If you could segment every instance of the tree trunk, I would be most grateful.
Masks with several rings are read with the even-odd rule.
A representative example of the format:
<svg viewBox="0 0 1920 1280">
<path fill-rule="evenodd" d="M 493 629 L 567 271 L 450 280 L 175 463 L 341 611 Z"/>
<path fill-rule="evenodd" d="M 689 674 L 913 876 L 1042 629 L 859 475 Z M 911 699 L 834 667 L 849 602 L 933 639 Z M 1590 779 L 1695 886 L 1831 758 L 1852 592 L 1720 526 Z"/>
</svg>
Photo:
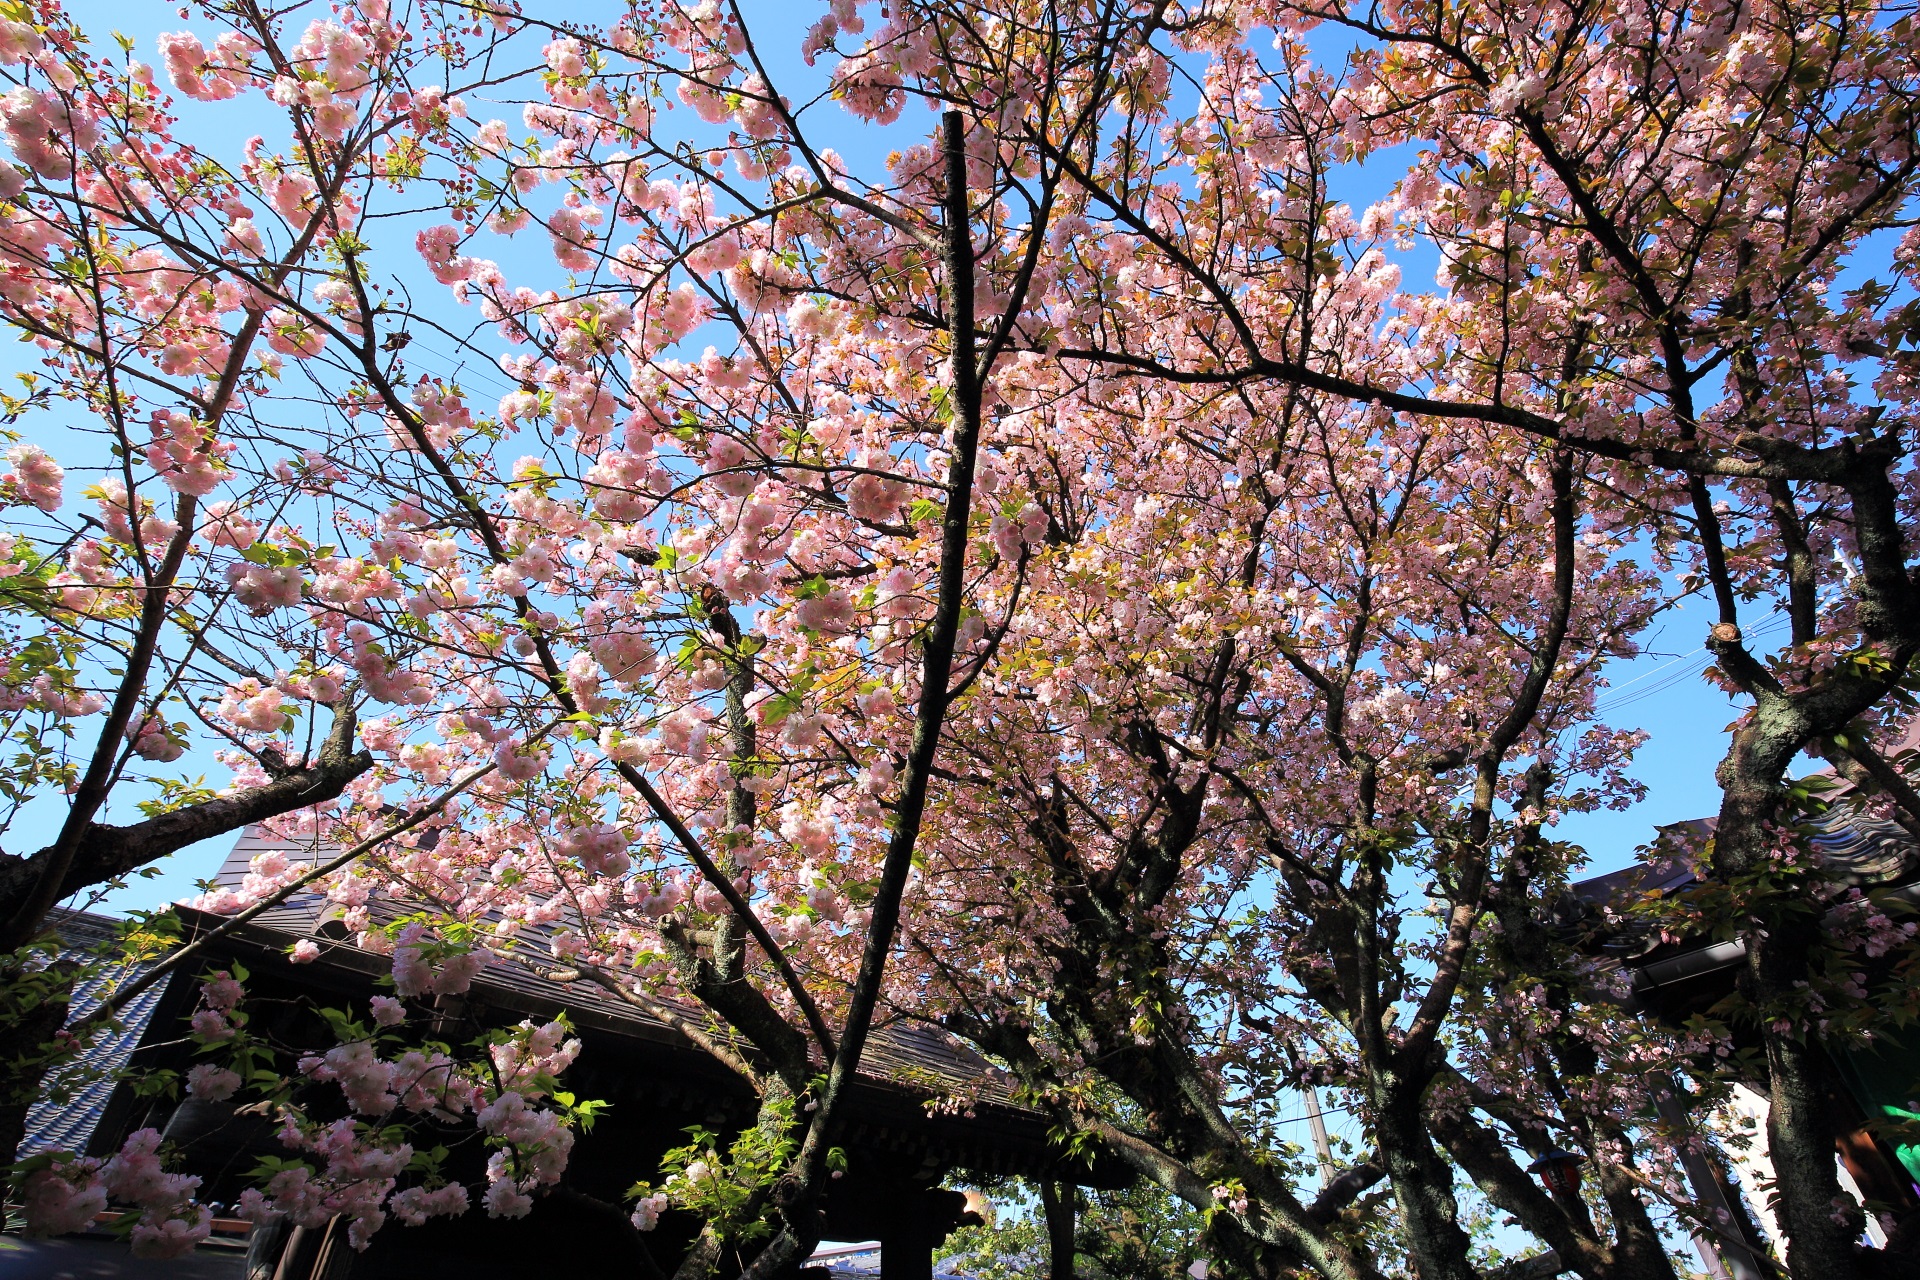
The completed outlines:
<svg viewBox="0 0 1920 1280">
<path fill-rule="evenodd" d="M 1479 1280 L 1470 1260 L 1470 1239 L 1459 1223 L 1451 1169 L 1432 1148 L 1422 1112 L 1421 1097 L 1425 1089 L 1406 1081 L 1391 1080 L 1380 1089 L 1384 1104 L 1376 1106 L 1375 1127 L 1381 1164 L 1392 1187 L 1401 1214 L 1412 1270 L 1419 1280 Z"/>
<path fill-rule="evenodd" d="M 1785 1236 L 1787 1268 L 1795 1280 L 1850 1280 L 1862 1274 L 1857 1243 L 1864 1226 L 1860 1212 L 1838 1184 L 1833 1130 L 1827 1112 L 1825 1054 L 1802 1035 L 1763 1033 L 1769 1079 L 1768 1143 L 1776 1174 L 1779 1219 Z M 1793 945 L 1779 936 L 1761 937 L 1756 930 L 1748 936 L 1749 974 L 1757 993 L 1785 994 L 1776 972 L 1784 967 L 1771 953 Z M 1776 973 L 1755 977 L 1755 971 L 1768 969 Z M 1788 971 L 1805 971 L 1803 963 Z"/>
<path fill-rule="evenodd" d="M 1862 1227 L 1857 1210 L 1835 1217 L 1836 1205 L 1852 1203 L 1840 1191 L 1835 1169 L 1834 1136 L 1825 1110 L 1825 1056 L 1790 1011 L 1802 1004 L 1810 950 L 1818 944 L 1817 928 L 1803 901 L 1749 903 L 1741 932 L 1747 961 L 1740 979 L 1741 994 L 1755 1014 L 1770 1024 L 1787 1017 L 1794 1025 L 1761 1027 L 1769 1075 L 1769 1149 L 1776 1168 L 1777 1208 L 1786 1243 L 1787 1267 L 1794 1280 L 1863 1280 L 1857 1243 Z M 1797 747 L 1796 725 L 1774 724 L 1764 705 L 1738 733 L 1718 772 L 1724 796 L 1715 835 L 1714 871 L 1723 881 L 1734 882 L 1760 868 L 1768 857 L 1768 825 L 1775 820 L 1784 796 L 1779 780 Z"/>
</svg>

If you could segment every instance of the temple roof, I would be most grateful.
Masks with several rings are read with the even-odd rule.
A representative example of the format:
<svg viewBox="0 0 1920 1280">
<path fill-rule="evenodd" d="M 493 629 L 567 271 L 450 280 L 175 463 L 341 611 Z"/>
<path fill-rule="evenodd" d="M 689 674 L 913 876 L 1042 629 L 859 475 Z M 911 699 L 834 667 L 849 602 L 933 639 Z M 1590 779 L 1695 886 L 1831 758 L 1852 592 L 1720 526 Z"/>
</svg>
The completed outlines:
<svg viewBox="0 0 1920 1280">
<path fill-rule="evenodd" d="M 19 1154 L 23 1156 L 51 1150 L 84 1150 L 106 1109 L 117 1084 L 112 1074 L 125 1063 L 139 1042 L 165 989 L 159 984 L 131 1000 L 117 1024 L 92 1041 L 61 1073 L 72 1083 L 58 1098 L 43 1097 L 30 1106 Z M 61 958 L 84 962 L 99 956 L 118 936 L 119 921 L 76 911 L 56 910 L 49 921 L 66 945 Z M 103 996 L 121 983 L 138 977 L 150 963 L 110 966 L 84 976 L 75 986 L 70 1004 L 72 1018 L 83 1016 L 97 1006 Z"/>
<path fill-rule="evenodd" d="M 1014 1079 L 937 1027 L 898 1020 L 874 1027 L 844 1116 L 843 1143 L 910 1169 L 963 1168 L 985 1176 L 1016 1174 L 1067 1179 L 1091 1186 L 1125 1186 L 1132 1177 L 1108 1152 L 1095 1152 L 1090 1165 L 1054 1145 L 1052 1118 L 1019 1100 Z M 654 1009 L 636 1007 L 543 955 L 538 930 L 521 930 L 519 954 L 495 958 L 477 975 L 462 1002 L 469 1015 L 491 1023 L 567 1015 L 586 1047 L 570 1072 L 592 1096 L 644 1097 L 649 1109 L 719 1123 L 722 1116 L 751 1117 L 751 1094 L 743 1081 L 675 1026 L 677 1022 L 718 1040 L 731 1034 L 701 1006 L 660 1001 Z M 195 979 L 208 969 L 242 961 L 254 975 L 251 983 L 279 995 L 358 1000 L 378 992 L 391 958 L 357 946 L 324 894 L 303 893 L 241 925 L 195 907 L 176 908 L 187 941 L 227 928 L 201 958 L 141 995 L 124 1014 L 122 1029 L 92 1052 L 106 1071 L 122 1064 L 135 1049 L 154 1065 L 181 1053 L 174 1029 L 194 1003 Z M 35 1109 L 34 1149 L 112 1146 L 141 1105 L 104 1078 L 66 1106 L 43 1104 Z M 270 849 L 307 864 L 333 855 L 269 840 L 250 829 L 241 836 L 216 880 L 237 885 L 255 856 Z M 61 926 L 81 948 L 109 941 L 116 923 L 70 912 Z M 308 963 L 294 963 L 290 951 L 303 938 L 319 943 L 319 955 Z M 388 923 L 406 910 L 388 901 L 373 910 Z"/>
<path fill-rule="evenodd" d="M 671 1024 L 680 1018 L 725 1038 L 727 1034 L 700 1005 L 660 999 L 658 1014 L 620 999 L 589 979 L 579 977 L 563 962 L 534 959 L 551 927 L 522 927 L 517 934 L 519 956 L 496 957 L 476 977 L 475 986 L 493 1000 L 534 1014 L 564 1008 L 575 1022 L 625 1037 L 692 1049 L 692 1043 Z M 1014 1080 L 947 1033 L 926 1024 L 899 1022 L 877 1026 L 863 1053 L 861 1075 L 1040 1117 L 1016 1101 Z M 389 960 L 355 946 L 341 926 L 326 927 L 339 911 L 319 892 L 298 895 L 251 921 L 247 931 L 259 937 L 268 931 L 293 939 L 310 938 L 322 946 L 321 962 L 385 973 Z M 215 879 L 222 886 L 238 886 L 253 857 L 277 850 L 292 862 L 310 864 L 335 856 L 332 847 L 303 847 L 267 838 L 251 827 L 241 835 Z M 368 907 L 376 921 L 389 922 L 404 914 L 404 906 L 378 899 Z M 192 920 L 205 913 L 184 911 Z"/>
<path fill-rule="evenodd" d="M 1739 940 L 1671 939 L 1647 920 L 1633 918 L 1626 909 L 1634 903 L 1677 895 L 1705 882 L 1709 846 L 1718 821 L 1710 817 L 1663 825 L 1631 866 L 1576 882 L 1554 909 L 1557 924 L 1610 966 L 1631 970 L 1634 1002 L 1669 1014 L 1704 1008 L 1730 984 L 1730 971 L 1744 959 L 1745 947 Z M 1860 804 L 1848 784 L 1837 782 L 1822 797 L 1829 802 L 1822 812 L 1804 819 L 1810 844 L 1841 882 L 1866 890 L 1888 891 L 1920 905 L 1920 844 L 1899 825 Z"/>
</svg>

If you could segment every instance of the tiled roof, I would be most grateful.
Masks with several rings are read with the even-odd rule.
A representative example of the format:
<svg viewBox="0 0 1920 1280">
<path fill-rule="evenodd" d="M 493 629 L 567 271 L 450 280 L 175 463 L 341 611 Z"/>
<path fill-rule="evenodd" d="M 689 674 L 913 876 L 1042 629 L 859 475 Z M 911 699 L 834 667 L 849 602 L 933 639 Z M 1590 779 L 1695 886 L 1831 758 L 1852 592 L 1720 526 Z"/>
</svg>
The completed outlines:
<svg viewBox="0 0 1920 1280">
<path fill-rule="evenodd" d="M 43 1099 L 30 1107 L 20 1151 L 23 1156 L 51 1150 L 82 1151 L 104 1112 L 115 1085 L 114 1074 L 126 1061 L 139 1042 L 167 986 L 162 980 L 135 998 L 121 1012 L 117 1027 L 100 1035 L 66 1071 L 84 1081 L 65 1102 Z M 116 937 L 116 921 L 77 912 L 58 912 L 53 925 L 67 945 L 61 956 L 78 960 L 90 958 Z M 117 986 L 145 971 L 147 964 L 121 965 L 88 977 L 76 986 L 71 1003 L 70 1018 L 84 1016 Z"/>
<path fill-rule="evenodd" d="M 1625 910 L 1637 900 L 1678 895 L 1701 883 L 1701 856 L 1718 823 L 1710 817 L 1659 826 L 1655 839 L 1631 866 L 1571 884 L 1569 894 L 1554 905 L 1553 915 L 1568 934 L 1609 968 L 1623 966 L 1634 971 L 1634 990 L 1642 996 L 1672 984 L 1720 973 L 1740 963 L 1745 948 L 1739 940 L 1676 939 Z M 1910 903 L 1920 904 L 1920 848 L 1905 830 L 1847 800 L 1851 787 L 1842 783 L 1827 794 L 1828 808 L 1806 821 L 1809 842 L 1842 881 L 1861 888 L 1888 891 Z"/>
<path fill-rule="evenodd" d="M 1011 1077 L 938 1028 L 905 1022 L 876 1027 L 863 1056 L 857 1100 L 848 1112 L 847 1143 L 990 1173 L 1042 1171 L 1092 1185 L 1124 1186 L 1131 1176 L 1102 1153 L 1091 1167 L 1074 1160 L 1061 1165 L 1048 1118 L 1018 1099 Z M 673 1026 L 676 1018 L 723 1040 L 728 1033 L 699 1005 L 673 1005 L 664 1017 L 616 998 L 591 981 L 548 966 L 537 930 L 523 930 L 519 941 L 534 943 L 532 959 L 496 958 L 475 979 L 471 996 L 479 1004 L 510 1016 L 546 1019 L 564 1010 L 580 1029 L 623 1040 L 651 1062 L 646 1088 L 704 1095 L 701 1080 L 728 1074 Z M 320 893 L 297 895 L 223 937 L 208 961 L 224 953 L 243 958 L 259 975 L 328 987 L 363 987 L 390 970 L 388 957 L 357 947 L 330 917 L 335 911 Z M 55 1148 L 81 1150 L 104 1114 L 113 1084 L 102 1078 L 62 1105 L 35 1105 L 25 1152 Z M 87 1062 L 105 1073 L 125 1063 L 159 1008 L 168 985 L 162 981 L 136 999 L 123 1014 L 121 1028 L 88 1051 Z M 250 830 L 241 836 L 218 879 L 237 884 L 255 855 L 276 847 L 291 860 L 311 863 L 332 854 L 269 842 Z M 119 922 L 71 913 L 60 926 L 80 947 L 107 941 Z M 184 907 L 178 910 L 187 939 L 229 924 L 223 917 Z M 76 1013 L 92 1007 L 108 984 L 139 969 L 88 982 L 75 1002 Z M 287 953 L 301 937 L 317 940 L 322 952 L 312 964 L 295 966 Z M 374 913 L 391 919 L 405 909 L 388 902 Z"/>
<path fill-rule="evenodd" d="M 1030 1114 L 1014 1097 L 1012 1079 L 950 1035 L 929 1026 L 898 1023 L 876 1028 L 863 1055 L 861 1076 L 919 1088 L 969 1104 L 979 1103 Z M 618 1035 L 664 1043 L 686 1043 L 667 1020 L 618 999 L 588 979 L 564 980 L 565 968 L 501 957 L 488 965 L 475 980 L 477 990 L 529 1000 L 543 1006 L 564 1006 L 577 1021 L 583 1017 Z M 323 894 L 307 892 L 255 918 L 254 925 L 296 938 L 313 937 L 323 945 L 323 961 L 387 963 L 341 938 L 330 939 L 318 933 L 331 911 Z M 291 862 L 312 864 L 334 856 L 331 847 L 302 847 L 266 838 L 250 827 L 241 837 L 215 879 L 222 885 L 239 885 L 255 855 L 278 850 Z M 702 1007 L 661 1002 L 670 1013 L 704 1029 L 712 1020 Z M 546 928 L 522 928 L 517 935 L 521 948 L 538 954 Z M 369 909 L 375 920 L 403 915 L 403 908 L 377 898 Z"/>
<path fill-rule="evenodd" d="M 1911 836 L 1894 822 L 1864 812 L 1854 803 L 1832 803 L 1825 812 L 1808 820 L 1809 842 L 1843 879 L 1862 888 L 1902 883 L 1920 874 L 1920 850 Z M 1648 894 L 1663 896 L 1679 893 L 1699 882 L 1693 862 L 1715 830 L 1717 819 L 1709 817 L 1669 824 L 1657 828 L 1657 837 L 1632 866 L 1574 883 L 1571 888 L 1578 899 L 1596 908 Z"/>
</svg>

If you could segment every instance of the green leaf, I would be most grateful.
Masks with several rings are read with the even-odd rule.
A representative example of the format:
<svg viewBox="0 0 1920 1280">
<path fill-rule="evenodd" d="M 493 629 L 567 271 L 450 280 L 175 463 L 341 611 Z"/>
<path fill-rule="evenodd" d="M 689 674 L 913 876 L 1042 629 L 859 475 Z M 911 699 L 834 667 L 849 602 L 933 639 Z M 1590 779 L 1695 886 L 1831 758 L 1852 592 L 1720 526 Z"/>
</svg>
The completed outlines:
<svg viewBox="0 0 1920 1280">
<path fill-rule="evenodd" d="M 763 724 L 770 729 L 780 724 L 783 720 L 797 711 L 804 705 L 804 698 L 791 693 L 782 693 L 766 700 Z"/>
</svg>

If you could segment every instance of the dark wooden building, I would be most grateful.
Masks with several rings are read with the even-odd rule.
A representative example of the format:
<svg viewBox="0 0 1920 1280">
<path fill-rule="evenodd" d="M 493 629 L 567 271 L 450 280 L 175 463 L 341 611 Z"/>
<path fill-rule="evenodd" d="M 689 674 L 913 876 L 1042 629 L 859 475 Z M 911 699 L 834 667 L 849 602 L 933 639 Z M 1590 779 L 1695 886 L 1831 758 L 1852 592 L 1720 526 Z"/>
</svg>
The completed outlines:
<svg viewBox="0 0 1920 1280">
<path fill-rule="evenodd" d="M 672 1268 L 696 1224 L 667 1215 L 655 1233 L 636 1234 L 621 1207 L 630 1184 L 655 1175 L 662 1153 L 685 1144 L 690 1126 L 728 1135 L 751 1123 L 756 1102 L 746 1083 L 662 1019 L 613 997 L 592 983 L 506 959 L 488 964 L 463 998 L 441 1002 L 439 1038 L 455 1043 L 494 1028 L 566 1014 L 584 1046 L 562 1082 L 574 1095 L 610 1104 L 589 1130 L 579 1134 L 562 1183 L 522 1219 L 489 1219 L 478 1205 L 464 1217 L 412 1227 L 389 1223 L 360 1254 L 346 1247 L 343 1230 L 260 1230 L 251 1244 L 252 1280 L 537 1280 L 629 1280 Z M 950 1178 L 1021 1175 L 1112 1187 L 1125 1179 L 1109 1162 L 1069 1160 L 1051 1141 L 1048 1118 L 1016 1101 L 1009 1078 L 950 1037 L 928 1027 L 897 1023 L 875 1031 L 837 1141 L 847 1154 L 847 1171 L 831 1184 L 825 1208 L 828 1240 L 881 1240 L 886 1280 L 930 1277 L 932 1251 L 964 1217 L 964 1196 L 941 1185 Z M 151 998 L 119 1047 L 140 1067 L 184 1070 L 196 1060 L 183 1036 L 204 971 L 244 964 L 252 1025 L 281 1043 L 324 1045 L 315 1005 L 366 1007 L 391 960 L 356 947 L 318 894 L 295 899 L 216 940 Z M 142 1099 L 124 1085 L 80 1108 L 42 1109 L 40 1127 L 59 1121 L 67 1146 L 83 1135 L 88 1152 L 107 1153 L 138 1127 L 155 1127 L 182 1152 L 182 1170 L 202 1176 L 202 1199 L 227 1204 L 238 1198 L 263 1154 L 284 1155 L 269 1118 L 198 1100 Z M 221 879 L 236 879 L 265 844 L 246 836 L 229 859 Z M 223 918 L 182 908 L 188 938 L 217 929 Z M 471 1142 L 448 1169 L 476 1181 L 483 1156 Z M 304 937 L 320 944 L 318 959 L 295 965 L 289 949 Z M 83 916 L 65 924 L 76 936 L 99 928 Z"/>
</svg>

